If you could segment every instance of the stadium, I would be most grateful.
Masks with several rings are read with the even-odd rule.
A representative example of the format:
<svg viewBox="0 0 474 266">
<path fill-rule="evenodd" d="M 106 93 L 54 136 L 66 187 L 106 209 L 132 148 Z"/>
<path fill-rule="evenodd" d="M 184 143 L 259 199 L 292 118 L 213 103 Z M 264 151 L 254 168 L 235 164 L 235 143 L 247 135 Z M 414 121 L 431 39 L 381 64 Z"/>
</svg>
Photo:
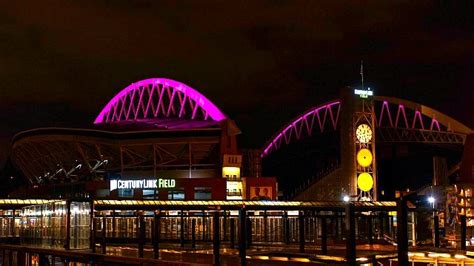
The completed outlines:
<svg viewBox="0 0 474 266">
<path fill-rule="evenodd" d="M 236 137 L 240 132 L 235 122 L 198 91 L 180 82 L 163 78 L 153 78 L 136 82 L 122 90 L 109 101 L 91 124 L 91 128 L 40 128 L 24 131 L 17 134 L 13 137 L 10 159 L 15 168 L 25 176 L 29 184 L 12 191 L 9 196 L 15 198 L 68 198 L 119 199 L 124 198 L 177 200 L 276 199 L 277 193 L 276 178 L 261 178 L 259 172 L 260 159 L 258 155 L 249 157 L 253 152 L 243 152 L 238 148 Z"/>
</svg>

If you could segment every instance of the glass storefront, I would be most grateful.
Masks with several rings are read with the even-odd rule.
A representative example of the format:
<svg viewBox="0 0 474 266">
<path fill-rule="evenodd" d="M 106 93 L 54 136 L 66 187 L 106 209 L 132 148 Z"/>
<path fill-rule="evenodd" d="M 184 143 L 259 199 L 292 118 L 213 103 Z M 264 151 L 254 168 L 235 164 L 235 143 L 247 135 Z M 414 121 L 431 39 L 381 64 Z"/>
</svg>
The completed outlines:
<svg viewBox="0 0 474 266">
<path fill-rule="evenodd" d="M 76 202 L 56 201 L 40 205 L 27 206 L 22 208 L 21 217 L 20 240 L 23 245 L 32 245 L 46 247 L 80 249 L 89 248 L 90 230 L 90 218 L 91 206 L 90 202 Z M 68 215 L 69 217 L 69 238 L 67 237 L 68 231 Z"/>
<path fill-rule="evenodd" d="M 20 230 L 19 230 L 21 222 L 20 211 L 18 210 L 1 210 L 0 213 L 0 237 L 4 238 L 9 237 L 18 237 L 19 235 Z"/>
</svg>

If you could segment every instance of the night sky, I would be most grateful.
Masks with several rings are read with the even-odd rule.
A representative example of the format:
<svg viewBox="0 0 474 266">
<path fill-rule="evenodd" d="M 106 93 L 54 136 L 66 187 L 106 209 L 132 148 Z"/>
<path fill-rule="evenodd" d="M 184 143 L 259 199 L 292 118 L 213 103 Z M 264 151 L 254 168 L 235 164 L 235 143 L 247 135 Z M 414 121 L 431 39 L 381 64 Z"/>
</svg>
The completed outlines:
<svg viewBox="0 0 474 266">
<path fill-rule="evenodd" d="M 89 127 L 100 110 L 118 91 L 135 81 L 151 77 L 165 77 L 181 81 L 200 91 L 237 122 L 243 132 L 241 147 L 259 147 L 283 124 L 309 107 L 336 97 L 341 86 L 359 84 L 359 66 L 361 58 L 365 61 L 366 81 L 378 94 L 409 99 L 439 109 L 474 128 L 474 1 L 354 1 L 296 1 L 292 0 L 254 1 L 127 1 L 123 0 L 63 1 L 0 1 L 0 162 L 5 159 L 12 134 L 25 129 L 50 126 Z"/>
</svg>

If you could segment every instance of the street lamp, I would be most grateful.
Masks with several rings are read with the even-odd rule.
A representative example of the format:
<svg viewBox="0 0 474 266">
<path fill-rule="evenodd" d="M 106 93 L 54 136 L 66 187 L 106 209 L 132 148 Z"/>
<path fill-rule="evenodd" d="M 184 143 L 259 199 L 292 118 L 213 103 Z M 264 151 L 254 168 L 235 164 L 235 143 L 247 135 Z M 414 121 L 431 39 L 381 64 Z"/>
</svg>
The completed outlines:
<svg viewBox="0 0 474 266">
<path fill-rule="evenodd" d="M 434 205 L 436 200 L 433 196 L 429 196 L 428 198 L 428 202 L 433 205 L 432 206 L 434 209 Z"/>
<path fill-rule="evenodd" d="M 348 195 L 344 195 L 343 197 L 343 201 L 345 202 L 349 202 L 350 201 L 350 197 Z"/>
</svg>

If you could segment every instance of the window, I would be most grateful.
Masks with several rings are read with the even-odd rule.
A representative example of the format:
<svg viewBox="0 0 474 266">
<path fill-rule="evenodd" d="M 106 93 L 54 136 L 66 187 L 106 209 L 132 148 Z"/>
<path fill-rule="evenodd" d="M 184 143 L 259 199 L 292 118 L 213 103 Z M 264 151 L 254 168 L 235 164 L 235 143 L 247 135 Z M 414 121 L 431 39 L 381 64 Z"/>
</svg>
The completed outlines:
<svg viewBox="0 0 474 266">
<path fill-rule="evenodd" d="M 179 189 L 177 190 L 170 190 L 168 193 L 168 199 L 171 200 L 184 200 L 185 198 L 185 196 L 184 189 Z"/>
<path fill-rule="evenodd" d="M 212 199 L 212 188 L 210 187 L 195 187 L 195 191 L 194 198 L 196 200 L 208 200 Z"/>
<path fill-rule="evenodd" d="M 105 198 L 109 196 L 110 194 L 110 193 L 109 189 L 99 189 L 97 190 L 96 191 L 96 197 L 99 198 Z"/>
<path fill-rule="evenodd" d="M 118 192 L 118 197 L 133 197 L 133 189 L 119 189 Z"/>
<path fill-rule="evenodd" d="M 143 190 L 143 199 L 154 199 L 158 198 L 158 191 L 156 190 L 150 190 L 147 189 Z"/>
</svg>

